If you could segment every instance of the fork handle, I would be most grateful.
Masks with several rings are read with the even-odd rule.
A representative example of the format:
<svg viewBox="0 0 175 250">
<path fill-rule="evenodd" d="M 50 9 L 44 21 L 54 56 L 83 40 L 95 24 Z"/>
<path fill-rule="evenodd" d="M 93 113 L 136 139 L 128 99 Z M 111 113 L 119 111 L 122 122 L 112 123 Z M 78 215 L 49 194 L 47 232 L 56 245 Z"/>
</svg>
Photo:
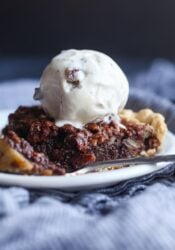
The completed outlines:
<svg viewBox="0 0 175 250">
<path fill-rule="evenodd" d="M 79 175 L 88 173 L 92 172 L 96 172 L 100 170 L 102 170 L 109 167 L 116 167 L 121 165 L 123 166 L 130 165 L 149 164 L 153 164 L 163 162 L 175 162 L 175 154 L 170 154 L 172 155 L 161 155 L 150 157 L 139 157 L 124 159 L 111 160 L 107 161 L 100 162 L 96 162 L 92 164 L 74 172 L 67 175 Z"/>
</svg>

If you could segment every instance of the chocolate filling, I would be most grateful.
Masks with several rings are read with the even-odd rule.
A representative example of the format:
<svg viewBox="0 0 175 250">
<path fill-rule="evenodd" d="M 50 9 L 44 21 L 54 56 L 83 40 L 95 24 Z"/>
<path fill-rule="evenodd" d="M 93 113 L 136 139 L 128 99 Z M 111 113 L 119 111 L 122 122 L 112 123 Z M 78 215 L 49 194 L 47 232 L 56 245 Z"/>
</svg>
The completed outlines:
<svg viewBox="0 0 175 250">
<path fill-rule="evenodd" d="M 15 149 L 22 154 L 28 159 L 41 168 L 54 168 L 54 174 L 63 174 L 66 172 L 70 172 L 83 167 L 96 161 L 102 161 L 120 158 L 127 158 L 140 155 L 142 151 L 146 151 L 149 149 L 159 148 L 160 142 L 154 134 L 151 126 L 144 124 L 138 124 L 124 120 L 120 121 L 125 127 L 118 126 L 120 125 L 111 120 L 108 124 L 102 121 L 87 123 L 82 130 L 67 124 L 61 127 L 56 127 L 54 120 L 45 114 L 41 107 L 19 107 L 15 113 L 9 115 L 9 123 L 3 131 L 6 141 Z"/>
</svg>

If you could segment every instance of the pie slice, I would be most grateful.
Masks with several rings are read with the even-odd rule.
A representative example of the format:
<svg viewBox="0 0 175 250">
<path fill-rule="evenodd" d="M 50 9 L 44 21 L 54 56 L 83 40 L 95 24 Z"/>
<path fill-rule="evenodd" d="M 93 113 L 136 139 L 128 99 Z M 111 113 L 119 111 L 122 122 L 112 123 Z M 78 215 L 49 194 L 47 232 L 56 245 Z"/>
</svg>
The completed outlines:
<svg viewBox="0 0 175 250">
<path fill-rule="evenodd" d="M 81 129 L 76 128 L 68 124 L 61 127 L 56 126 L 54 120 L 45 114 L 41 107 L 36 106 L 34 107 L 19 107 L 14 113 L 9 115 L 9 120 L 8 124 L 3 130 L 3 134 L 0 140 L 0 171 L 3 172 L 40 175 L 62 175 L 67 172 L 71 172 L 97 161 L 102 161 L 123 158 L 128 158 L 142 155 L 149 156 L 154 155 L 161 147 L 163 143 L 167 128 L 164 118 L 161 114 L 155 113 L 149 109 L 144 109 L 137 112 L 130 110 L 123 110 L 120 114 L 120 122 L 114 122 L 112 118 L 109 122 L 101 121 L 95 121 L 88 123 Z"/>
</svg>

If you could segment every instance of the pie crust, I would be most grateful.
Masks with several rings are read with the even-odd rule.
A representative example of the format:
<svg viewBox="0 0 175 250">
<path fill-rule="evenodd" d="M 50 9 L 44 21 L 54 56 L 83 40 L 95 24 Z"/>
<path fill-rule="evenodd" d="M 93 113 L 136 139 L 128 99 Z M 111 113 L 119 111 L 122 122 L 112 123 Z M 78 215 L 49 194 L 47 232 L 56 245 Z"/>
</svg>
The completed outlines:
<svg viewBox="0 0 175 250">
<path fill-rule="evenodd" d="M 151 126 L 153 128 L 154 132 L 154 133 L 159 140 L 160 142 L 160 147 L 162 146 L 167 130 L 167 125 L 166 125 L 164 116 L 159 113 L 156 113 L 154 112 L 150 109 L 141 109 L 140 111 L 136 112 L 133 111 L 129 109 L 125 109 L 120 112 L 120 118 L 137 123 L 143 124 L 147 124 Z"/>
</svg>

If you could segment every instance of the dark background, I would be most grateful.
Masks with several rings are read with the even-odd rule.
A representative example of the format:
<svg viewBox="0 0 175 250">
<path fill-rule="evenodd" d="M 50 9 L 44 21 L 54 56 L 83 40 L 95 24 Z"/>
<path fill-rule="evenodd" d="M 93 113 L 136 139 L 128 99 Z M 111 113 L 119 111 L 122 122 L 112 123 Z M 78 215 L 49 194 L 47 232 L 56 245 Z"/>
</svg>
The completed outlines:
<svg viewBox="0 0 175 250">
<path fill-rule="evenodd" d="M 4 1 L 0 0 L 0 53 L 1 63 L 0 78 L 14 77 L 13 70 L 15 68 L 19 75 L 36 77 L 41 73 L 40 71 L 52 56 L 57 54 L 61 49 L 75 48 L 79 49 L 83 48 L 100 50 L 106 53 L 122 62 L 122 58 L 144 58 L 147 60 L 158 57 L 171 58 L 175 58 L 175 0 L 169 0 L 97 0 L 37 0 L 33 1 L 11 0 Z M 9 66 L 9 70 L 8 75 L 4 73 Z M 28 66 L 32 64 L 33 68 Z"/>
</svg>

